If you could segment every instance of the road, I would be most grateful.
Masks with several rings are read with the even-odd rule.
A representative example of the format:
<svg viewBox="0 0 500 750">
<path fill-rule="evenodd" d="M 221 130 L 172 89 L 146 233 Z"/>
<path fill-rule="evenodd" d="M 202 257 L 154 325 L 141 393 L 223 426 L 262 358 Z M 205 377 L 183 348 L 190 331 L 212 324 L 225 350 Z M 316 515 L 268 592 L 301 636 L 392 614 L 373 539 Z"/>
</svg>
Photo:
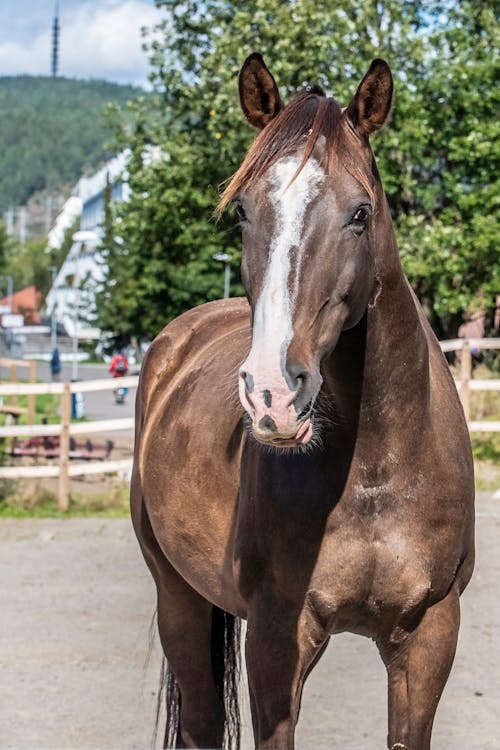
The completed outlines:
<svg viewBox="0 0 500 750">
<path fill-rule="evenodd" d="M 131 389 L 124 404 L 115 404 L 113 391 L 100 391 L 85 394 L 85 409 L 86 417 L 91 420 L 110 419 L 122 417 L 133 417 L 134 411 L 135 389 Z M 78 377 L 84 380 L 110 378 L 107 364 L 98 365 L 78 364 Z M 49 382 L 51 378 L 49 363 L 39 362 L 37 366 L 37 378 Z M 70 380 L 72 376 L 72 364 L 63 364 L 61 376 L 61 381 Z M 131 367 L 130 374 L 134 373 L 136 369 Z"/>
<path fill-rule="evenodd" d="M 154 590 L 127 519 L 13 520 L 0 521 L 0 563 L 2 574 L 0 617 L 0 750 L 25 750 L 144 750 L 151 746 L 160 660 L 157 637 L 148 665 L 148 633 L 154 609 Z M 500 664 L 499 633 L 500 611 L 500 499 L 491 494 L 480 494 L 477 505 L 477 567 L 472 581 L 462 599 L 462 623 L 456 661 L 436 717 L 433 750 L 492 750 L 499 746 Z M 357 636 L 336 636 L 306 685 L 297 743 L 298 750 L 381 750 L 385 747 L 386 719 L 385 672 L 372 642 Z M 245 750 L 250 749 L 248 707 L 245 711 Z"/>
</svg>

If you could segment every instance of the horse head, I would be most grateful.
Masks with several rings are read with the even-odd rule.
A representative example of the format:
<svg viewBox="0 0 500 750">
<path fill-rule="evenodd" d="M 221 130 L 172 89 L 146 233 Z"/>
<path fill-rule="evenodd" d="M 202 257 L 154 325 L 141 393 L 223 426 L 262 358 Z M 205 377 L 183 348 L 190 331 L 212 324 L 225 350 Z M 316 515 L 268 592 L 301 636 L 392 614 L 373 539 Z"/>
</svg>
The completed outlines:
<svg viewBox="0 0 500 750">
<path fill-rule="evenodd" d="M 239 373 L 239 399 L 252 420 L 253 433 L 259 441 L 282 449 L 307 445 L 314 434 L 313 407 L 322 383 L 321 362 L 332 352 L 342 331 L 354 327 L 364 315 L 374 290 L 376 233 L 373 228 L 382 191 L 368 137 L 386 122 L 392 99 L 392 77 L 386 62 L 375 59 L 348 107 L 342 109 L 336 101 L 325 97 L 319 86 L 308 88 L 283 105 L 274 79 L 260 55 L 255 53 L 245 60 L 239 79 L 241 107 L 250 124 L 262 130 L 221 198 L 221 207 L 234 202 L 241 222 L 243 246 L 242 277 L 252 316 L 252 345 Z"/>
</svg>

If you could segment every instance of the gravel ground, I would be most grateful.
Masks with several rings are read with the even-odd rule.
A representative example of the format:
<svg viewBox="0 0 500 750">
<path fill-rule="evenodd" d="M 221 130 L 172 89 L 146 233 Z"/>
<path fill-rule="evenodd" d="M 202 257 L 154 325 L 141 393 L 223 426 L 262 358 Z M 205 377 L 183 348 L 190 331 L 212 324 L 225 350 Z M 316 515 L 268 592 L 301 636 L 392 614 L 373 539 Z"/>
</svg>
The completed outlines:
<svg viewBox="0 0 500 750">
<path fill-rule="evenodd" d="M 129 750 L 151 748 L 160 660 L 157 638 L 148 661 L 148 633 L 154 610 L 154 591 L 128 520 L 71 519 L 65 520 L 0 520 L 0 561 L 2 573 L 0 604 L 0 749 Z M 492 750 L 499 747 L 500 653 L 498 642 L 500 615 L 500 496 L 489 493 L 478 497 L 478 556 L 475 577 L 462 598 L 462 624 L 456 661 L 436 718 L 433 750 Z M 344 634 L 335 638 L 307 683 L 297 737 L 298 750 L 340 748 L 369 750 L 385 748 L 386 720 L 385 671 L 371 641 Z M 243 746 L 251 747 L 248 730 Z"/>
</svg>

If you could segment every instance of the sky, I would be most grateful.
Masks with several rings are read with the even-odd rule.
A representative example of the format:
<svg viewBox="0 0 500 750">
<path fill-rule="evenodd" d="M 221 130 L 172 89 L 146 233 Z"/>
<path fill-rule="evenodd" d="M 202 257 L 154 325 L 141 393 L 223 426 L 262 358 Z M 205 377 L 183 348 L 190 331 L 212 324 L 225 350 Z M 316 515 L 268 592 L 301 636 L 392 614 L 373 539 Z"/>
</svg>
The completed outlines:
<svg viewBox="0 0 500 750">
<path fill-rule="evenodd" d="M 149 66 L 147 55 L 141 48 L 142 42 L 141 30 L 143 26 L 150 27 L 165 17 L 165 12 L 155 8 L 154 0 L 59 0 L 60 39 L 59 44 L 59 75 L 86 79 L 98 78 L 126 84 L 146 85 Z M 55 0 L 0 0 L 0 76 L 9 76 L 21 74 L 40 75 L 51 75 L 51 42 Z"/>
</svg>

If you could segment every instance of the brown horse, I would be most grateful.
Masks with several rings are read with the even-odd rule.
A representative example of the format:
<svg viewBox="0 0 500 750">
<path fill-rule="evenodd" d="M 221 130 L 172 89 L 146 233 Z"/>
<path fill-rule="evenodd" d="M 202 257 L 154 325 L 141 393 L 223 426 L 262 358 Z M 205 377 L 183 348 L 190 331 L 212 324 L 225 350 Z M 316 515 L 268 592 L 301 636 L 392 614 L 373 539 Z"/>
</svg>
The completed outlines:
<svg viewBox="0 0 500 750">
<path fill-rule="evenodd" d="M 169 667 L 166 746 L 211 747 L 238 746 L 235 674 L 238 617 L 247 619 L 246 658 L 255 743 L 257 748 L 292 748 L 304 681 L 334 632 L 349 631 L 374 638 L 388 672 L 389 710 L 388 747 L 394 750 L 428 750 L 435 711 L 453 661 L 459 624 L 459 597 L 473 570 L 473 471 L 467 427 L 446 362 L 401 268 L 389 211 L 368 139 L 385 122 L 391 106 L 392 78 L 386 62 L 375 60 L 345 110 L 316 87 L 304 90 L 283 106 L 273 77 L 257 53 L 247 58 L 240 75 L 240 99 L 248 121 L 262 130 L 222 197 L 221 204 L 236 203 L 243 234 L 242 276 L 248 298 L 211 303 L 189 311 L 168 325 L 153 343 L 143 364 L 137 400 L 137 428 L 131 504 L 135 530 L 157 587 L 158 629 Z"/>
</svg>

